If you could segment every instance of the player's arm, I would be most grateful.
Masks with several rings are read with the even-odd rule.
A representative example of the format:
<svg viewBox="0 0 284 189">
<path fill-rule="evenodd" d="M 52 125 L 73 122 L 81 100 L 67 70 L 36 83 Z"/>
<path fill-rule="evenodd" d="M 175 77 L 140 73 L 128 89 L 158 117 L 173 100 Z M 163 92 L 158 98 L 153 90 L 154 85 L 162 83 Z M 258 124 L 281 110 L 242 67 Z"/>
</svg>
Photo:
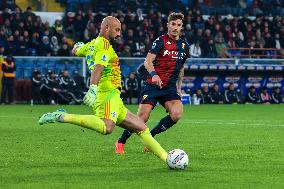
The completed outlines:
<svg viewBox="0 0 284 189">
<path fill-rule="evenodd" d="M 110 56 L 107 51 L 103 50 L 97 52 L 94 60 L 95 64 L 91 66 L 89 64 L 89 69 L 93 70 L 91 74 L 90 81 L 90 86 L 88 91 L 85 96 L 83 100 L 85 104 L 91 107 L 94 107 L 96 101 L 98 86 L 102 73 L 105 67 L 107 66 L 110 59 Z"/>
<path fill-rule="evenodd" d="M 181 91 L 182 87 L 182 83 L 184 75 L 184 64 L 182 68 L 180 71 L 177 82 L 177 92 L 178 92 L 181 97 L 182 95 L 182 89 Z"/>
<path fill-rule="evenodd" d="M 91 107 L 93 107 L 95 105 L 97 93 L 98 87 L 97 88 L 101 75 L 102 71 L 103 73 L 104 67 L 105 66 L 98 64 L 94 66 L 94 69 L 91 74 L 90 80 L 90 84 L 89 89 L 85 96 L 84 95 L 83 101 L 85 104 Z"/>
<path fill-rule="evenodd" d="M 158 85 L 161 89 L 162 87 L 162 81 L 156 72 L 154 66 L 153 67 L 153 62 L 156 57 L 156 54 L 148 53 L 144 62 L 144 65 L 147 70 L 150 74 L 152 78 L 152 82 L 156 85 Z"/>
<path fill-rule="evenodd" d="M 81 57 L 87 56 L 86 55 L 88 51 L 89 45 L 90 47 L 91 42 L 89 42 L 85 44 L 82 42 L 78 42 L 73 46 L 72 53 L 73 55 Z"/>
<path fill-rule="evenodd" d="M 101 73 L 103 72 L 104 68 L 104 66 L 99 64 L 97 64 L 96 66 L 95 64 L 94 71 L 92 71 L 90 79 L 90 85 L 98 85 L 99 81 L 101 77 Z"/>
<path fill-rule="evenodd" d="M 153 62 L 155 59 L 157 55 L 163 48 L 163 41 L 161 37 L 159 37 L 154 41 L 150 50 L 146 57 L 145 62 L 144 60 L 144 65 L 147 70 L 150 74 L 152 78 L 152 82 L 157 85 L 161 88 L 162 88 L 162 81 L 156 72 L 155 68 L 154 67 Z"/>
</svg>

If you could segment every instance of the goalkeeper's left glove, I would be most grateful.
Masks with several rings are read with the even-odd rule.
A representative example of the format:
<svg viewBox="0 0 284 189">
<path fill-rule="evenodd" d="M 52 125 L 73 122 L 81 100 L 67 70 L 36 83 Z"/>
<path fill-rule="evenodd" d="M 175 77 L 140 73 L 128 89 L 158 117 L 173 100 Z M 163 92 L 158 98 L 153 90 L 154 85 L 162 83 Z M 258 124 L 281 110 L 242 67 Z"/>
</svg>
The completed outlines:
<svg viewBox="0 0 284 189">
<path fill-rule="evenodd" d="M 86 94 L 83 99 L 84 104 L 88 105 L 86 106 L 94 107 L 96 101 L 97 95 L 97 85 L 91 84 L 93 85 L 90 85 L 88 92 Z"/>
<path fill-rule="evenodd" d="M 74 55 L 76 55 L 77 50 L 83 46 L 84 46 L 84 43 L 82 42 L 78 42 L 73 46 L 72 53 Z"/>
</svg>

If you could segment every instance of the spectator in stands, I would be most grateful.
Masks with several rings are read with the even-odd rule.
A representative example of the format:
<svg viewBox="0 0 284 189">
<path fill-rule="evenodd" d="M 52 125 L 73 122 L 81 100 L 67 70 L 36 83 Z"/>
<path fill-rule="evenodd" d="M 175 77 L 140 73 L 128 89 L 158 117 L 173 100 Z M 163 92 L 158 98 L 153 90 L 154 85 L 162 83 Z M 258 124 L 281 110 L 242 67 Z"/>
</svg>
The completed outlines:
<svg viewBox="0 0 284 189">
<path fill-rule="evenodd" d="M 70 50 L 68 45 L 66 44 L 62 44 L 62 46 L 59 50 L 58 52 L 58 56 L 70 56 Z"/>
<path fill-rule="evenodd" d="M 83 19 L 83 16 L 81 11 L 78 11 L 73 22 L 73 24 L 75 32 L 75 41 L 82 41 L 84 38 L 84 31 L 86 27 L 87 23 L 86 20 Z"/>
<path fill-rule="evenodd" d="M 128 78 L 126 78 L 125 83 L 127 93 L 128 97 L 128 103 L 131 104 L 132 104 L 132 101 L 133 97 L 137 97 L 138 93 L 138 82 L 137 78 L 136 78 L 134 73 L 130 73 Z"/>
<path fill-rule="evenodd" d="M 205 42 L 203 49 L 203 57 L 210 58 L 216 58 L 217 56 L 217 54 L 215 46 L 213 39 L 209 39 L 209 41 L 207 42 Z"/>
<path fill-rule="evenodd" d="M 31 104 L 40 104 L 45 103 L 43 104 L 48 104 L 48 99 L 46 90 L 47 90 L 46 80 L 43 78 L 41 72 L 39 70 L 35 70 L 33 71 L 32 82 L 32 95 Z"/>
<path fill-rule="evenodd" d="M 84 39 L 85 41 L 89 41 L 93 39 L 97 36 L 98 32 L 98 29 L 96 28 L 94 23 L 89 21 L 86 28 L 85 27 L 84 34 Z"/>
<path fill-rule="evenodd" d="M 62 87 L 60 84 L 61 82 L 57 75 L 56 75 L 54 71 L 49 71 L 47 75 L 47 85 L 48 91 L 49 103 L 53 105 L 61 103 L 63 104 L 67 104 L 69 102 L 69 98 L 66 96 L 66 92 Z"/>
<path fill-rule="evenodd" d="M 261 103 L 264 104 L 270 104 L 271 102 L 271 97 L 268 92 L 267 89 L 267 87 L 262 87 L 261 94 L 260 95 L 261 99 Z"/>
<path fill-rule="evenodd" d="M 61 93 L 65 98 L 69 99 L 69 104 L 81 104 L 84 95 L 83 91 L 79 90 L 79 89 L 77 86 L 75 81 L 69 76 L 69 72 L 66 70 L 64 70 L 60 78 L 60 84 L 63 90 Z"/>
<path fill-rule="evenodd" d="M 215 83 L 212 87 L 211 92 L 210 90 L 210 95 L 212 103 L 215 104 L 223 104 L 224 102 L 224 98 L 223 94 L 219 91 L 219 86 L 216 84 Z"/>
<path fill-rule="evenodd" d="M 211 104 L 212 102 L 211 94 L 209 93 L 209 89 L 208 85 L 204 85 L 202 88 L 202 91 L 204 104 Z"/>
<path fill-rule="evenodd" d="M 7 103 L 6 98 L 8 95 L 8 103 L 10 104 L 14 104 L 14 85 L 16 66 L 14 60 L 14 59 L 10 54 L 2 64 L 3 77 L 2 80 L 2 91 L 1 102 L 3 103 Z"/>
<path fill-rule="evenodd" d="M 39 55 L 42 56 L 51 56 L 51 50 L 50 41 L 48 36 L 43 36 L 42 38 L 42 42 L 39 47 Z"/>
<path fill-rule="evenodd" d="M 218 32 L 216 37 L 215 38 L 215 46 L 217 54 L 217 57 L 222 58 L 229 58 L 230 56 L 229 52 L 228 54 L 227 45 L 225 43 L 224 38 L 222 32 Z"/>
<path fill-rule="evenodd" d="M 249 91 L 247 95 L 246 101 L 247 103 L 258 104 L 260 103 L 260 98 L 259 94 L 256 93 L 256 90 L 254 86 L 250 86 L 249 89 Z"/>
<path fill-rule="evenodd" d="M 190 45 L 190 54 L 191 58 L 197 58 L 201 57 L 201 50 L 200 43 L 197 39 L 194 44 Z"/>
<path fill-rule="evenodd" d="M 58 52 L 60 48 L 57 37 L 56 36 L 52 36 L 51 39 L 50 47 L 51 51 L 51 55 L 54 56 L 58 56 Z"/>
<path fill-rule="evenodd" d="M 275 87 L 273 92 L 271 96 L 271 101 L 273 104 L 277 104 L 284 103 L 283 95 L 281 93 L 280 87 Z"/>
<path fill-rule="evenodd" d="M 236 31 L 236 34 L 234 38 L 235 44 L 237 48 L 242 48 L 246 47 L 246 44 L 244 36 L 242 32 L 240 31 Z"/>
<path fill-rule="evenodd" d="M 123 50 L 120 54 L 121 57 L 131 57 L 132 55 L 130 51 L 130 47 L 127 45 L 126 45 Z"/>
<path fill-rule="evenodd" d="M 202 91 L 199 87 L 197 90 L 196 88 L 196 92 L 192 95 L 192 103 L 195 105 L 204 104 L 204 98 L 202 92 Z"/>
<path fill-rule="evenodd" d="M 79 74 L 78 70 L 74 70 L 73 79 L 75 81 L 77 90 L 83 92 L 81 93 L 85 93 L 87 90 L 84 77 Z"/>
<path fill-rule="evenodd" d="M 281 50 L 279 49 L 284 49 L 284 39 L 283 41 L 284 38 L 281 39 L 283 40 L 280 40 L 280 34 L 278 33 L 276 33 L 273 41 L 273 45 L 272 48 L 275 48 Z M 280 52 L 276 53 L 279 55 L 280 55 Z"/>
<path fill-rule="evenodd" d="M 32 9 L 31 5 L 30 7 L 29 5 L 26 10 L 22 15 L 22 19 L 25 20 L 32 19 L 32 20 L 37 16 L 33 13 Z"/>
<path fill-rule="evenodd" d="M 241 102 L 241 101 L 237 92 L 235 89 L 234 83 L 230 83 L 228 87 L 225 91 L 225 103 L 230 104 L 236 104 Z"/>
</svg>

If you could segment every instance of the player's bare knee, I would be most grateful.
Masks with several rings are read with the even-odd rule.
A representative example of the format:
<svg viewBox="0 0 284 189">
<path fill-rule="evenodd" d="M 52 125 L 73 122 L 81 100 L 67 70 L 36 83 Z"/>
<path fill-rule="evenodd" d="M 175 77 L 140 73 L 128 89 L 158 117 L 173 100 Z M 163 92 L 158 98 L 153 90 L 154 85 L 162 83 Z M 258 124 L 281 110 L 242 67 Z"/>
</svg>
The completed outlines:
<svg viewBox="0 0 284 189">
<path fill-rule="evenodd" d="M 143 120 L 145 122 L 147 122 L 149 118 L 149 117 L 148 113 L 140 112 L 138 114 L 139 118 Z"/>
<path fill-rule="evenodd" d="M 114 127 L 111 125 L 106 125 L 106 135 L 111 134 L 113 130 Z"/>
<path fill-rule="evenodd" d="M 137 133 L 143 131 L 148 127 L 146 125 L 142 120 L 138 122 L 135 129 L 136 131 L 135 132 Z"/>
<path fill-rule="evenodd" d="M 106 123 L 106 135 L 111 134 L 115 126 L 114 124 L 110 123 Z"/>
<path fill-rule="evenodd" d="M 181 119 L 182 115 L 182 112 L 180 111 L 174 111 L 170 113 L 170 116 L 172 120 L 176 122 L 180 119 Z"/>
</svg>

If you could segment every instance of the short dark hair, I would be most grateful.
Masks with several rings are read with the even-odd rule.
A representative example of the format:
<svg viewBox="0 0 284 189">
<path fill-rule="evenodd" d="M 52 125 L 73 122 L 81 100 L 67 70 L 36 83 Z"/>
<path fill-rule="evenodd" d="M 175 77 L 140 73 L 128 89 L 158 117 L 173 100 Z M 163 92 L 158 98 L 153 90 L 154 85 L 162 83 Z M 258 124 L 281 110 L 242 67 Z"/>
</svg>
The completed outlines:
<svg viewBox="0 0 284 189">
<path fill-rule="evenodd" d="M 168 22 L 178 20 L 179 19 L 183 21 L 184 17 L 185 16 L 181 13 L 174 12 L 170 13 L 170 15 L 168 17 Z"/>
</svg>

